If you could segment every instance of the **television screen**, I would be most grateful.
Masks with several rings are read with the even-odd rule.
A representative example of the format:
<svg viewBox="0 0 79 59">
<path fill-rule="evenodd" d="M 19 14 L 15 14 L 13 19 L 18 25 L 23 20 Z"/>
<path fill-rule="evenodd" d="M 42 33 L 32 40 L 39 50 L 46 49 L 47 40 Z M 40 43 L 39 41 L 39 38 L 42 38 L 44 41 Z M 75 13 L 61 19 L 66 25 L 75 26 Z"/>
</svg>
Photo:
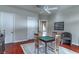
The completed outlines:
<svg viewBox="0 0 79 59">
<path fill-rule="evenodd" d="M 54 25 L 54 30 L 64 30 L 64 22 L 55 22 Z"/>
</svg>

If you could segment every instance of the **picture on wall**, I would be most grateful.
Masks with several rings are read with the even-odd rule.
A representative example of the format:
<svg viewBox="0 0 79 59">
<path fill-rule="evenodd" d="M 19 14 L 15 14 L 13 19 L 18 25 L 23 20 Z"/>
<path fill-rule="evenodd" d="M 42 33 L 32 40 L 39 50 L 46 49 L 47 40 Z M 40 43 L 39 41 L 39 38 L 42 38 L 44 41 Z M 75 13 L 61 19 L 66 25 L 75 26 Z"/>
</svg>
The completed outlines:
<svg viewBox="0 0 79 59">
<path fill-rule="evenodd" d="M 64 30 L 64 22 L 55 22 L 54 25 L 54 30 Z"/>
</svg>

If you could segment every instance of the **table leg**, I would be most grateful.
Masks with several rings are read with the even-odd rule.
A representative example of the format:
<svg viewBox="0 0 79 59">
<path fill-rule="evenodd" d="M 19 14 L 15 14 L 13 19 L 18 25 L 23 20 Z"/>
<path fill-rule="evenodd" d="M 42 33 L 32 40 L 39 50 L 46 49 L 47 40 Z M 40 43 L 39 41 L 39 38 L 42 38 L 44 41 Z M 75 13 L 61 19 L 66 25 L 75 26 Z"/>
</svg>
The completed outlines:
<svg viewBox="0 0 79 59">
<path fill-rule="evenodd" d="M 47 43 L 45 43 L 45 54 L 47 54 Z"/>
<path fill-rule="evenodd" d="M 38 46 L 37 53 L 38 55 L 39 53 L 39 48 Z"/>
</svg>

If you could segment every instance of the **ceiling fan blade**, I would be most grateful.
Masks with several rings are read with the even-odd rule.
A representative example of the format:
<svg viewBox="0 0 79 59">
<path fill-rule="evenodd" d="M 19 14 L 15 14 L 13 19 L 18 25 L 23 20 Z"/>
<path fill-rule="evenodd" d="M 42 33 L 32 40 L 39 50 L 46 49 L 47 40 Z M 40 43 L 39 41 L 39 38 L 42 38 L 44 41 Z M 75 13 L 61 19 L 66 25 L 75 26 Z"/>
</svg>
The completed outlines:
<svg viewBox="0 0 79 59">
<path fill-rule="evenodd" d="M 59 8 L 55 7 L 53 8 L 48 8 L 48 10 L 57 10 Z"/>
</svg>

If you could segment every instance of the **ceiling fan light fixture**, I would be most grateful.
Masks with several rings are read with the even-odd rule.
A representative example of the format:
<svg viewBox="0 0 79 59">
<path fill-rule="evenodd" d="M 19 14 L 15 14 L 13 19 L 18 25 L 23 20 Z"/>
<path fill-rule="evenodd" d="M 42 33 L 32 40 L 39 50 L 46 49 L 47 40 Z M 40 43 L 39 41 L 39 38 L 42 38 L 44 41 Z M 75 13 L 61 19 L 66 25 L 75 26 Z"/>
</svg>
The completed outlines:
<svg viewBox="0 0 79 59">
<path fill-rule="evenodd" d="M 47 13 L 51 14 L 51 13 L 48 9 L 44 9 Z"/>
</svg>

